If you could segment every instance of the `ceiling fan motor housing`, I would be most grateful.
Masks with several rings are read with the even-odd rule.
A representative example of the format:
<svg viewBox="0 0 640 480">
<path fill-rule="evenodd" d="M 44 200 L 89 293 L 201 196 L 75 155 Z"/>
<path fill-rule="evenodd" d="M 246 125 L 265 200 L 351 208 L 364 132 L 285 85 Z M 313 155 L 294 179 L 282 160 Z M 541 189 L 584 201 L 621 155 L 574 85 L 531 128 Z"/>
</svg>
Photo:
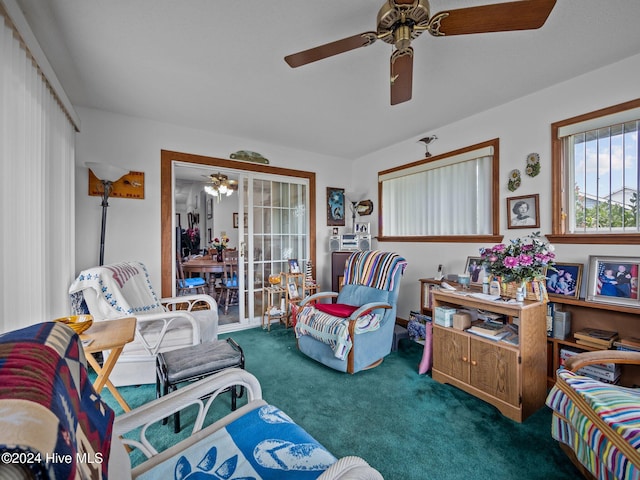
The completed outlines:
<svg viewBox="0 0 640 480">
<path fill-rule="evenodd" d="M 387 43 L 395 45 L 398 50 L 402 50 L 410 46 L 411 41 L 419 36 L 429 23 L 430 15 L 428 0 L 416 0 L 409 4 L 399 4 L 394 0 L 388 0 L 382 7 L 379 12 L 377 18 L 377 33 L 379 38 Z M 423 27 L 422 29 L 414 29 L 415 25 Z"/>
</svg>

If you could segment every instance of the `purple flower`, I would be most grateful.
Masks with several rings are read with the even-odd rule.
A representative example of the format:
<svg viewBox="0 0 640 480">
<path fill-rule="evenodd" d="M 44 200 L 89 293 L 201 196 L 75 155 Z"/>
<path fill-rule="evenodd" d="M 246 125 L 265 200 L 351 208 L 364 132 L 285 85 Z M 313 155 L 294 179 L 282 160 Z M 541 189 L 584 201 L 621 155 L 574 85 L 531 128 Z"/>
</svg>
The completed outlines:
<svg viewBox="0 0 640 480">
<path fill-rule="evenodd" d="M 534 258 L 529 255 L 525 254 L 521 254 L 518 256 L 518 260 L 521 266 L 529 266 L 533 264 L 533 259 Z"/>
<path fill-rule="evenodd" d="M 511 256 L 506 256 L 503 261 L 503 265 L 508 268 L 514 268 L 518 266 L 518 258 Z"/>
</svg>

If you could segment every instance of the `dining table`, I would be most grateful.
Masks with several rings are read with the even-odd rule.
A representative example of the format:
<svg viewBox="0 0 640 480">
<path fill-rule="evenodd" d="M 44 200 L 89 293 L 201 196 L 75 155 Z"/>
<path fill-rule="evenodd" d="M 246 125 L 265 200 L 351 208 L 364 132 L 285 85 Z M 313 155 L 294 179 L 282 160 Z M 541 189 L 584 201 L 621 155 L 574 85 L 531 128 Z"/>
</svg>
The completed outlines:
<svg viewBox="0 0 640 480">
<path fill-rule="evenodd" d="M 210 255 L 200 256 L 183 262 L 182 267 L 185 275 L 193 276 L 193 274 L 204 274 L 207 278 L 207 282 L 209 290 L 209 294 L 215 298 L 215 291 L 216 275 L 221 275 L 224 270 L 224 263 L 218 260 L 214 257 Z"/>
</svg>

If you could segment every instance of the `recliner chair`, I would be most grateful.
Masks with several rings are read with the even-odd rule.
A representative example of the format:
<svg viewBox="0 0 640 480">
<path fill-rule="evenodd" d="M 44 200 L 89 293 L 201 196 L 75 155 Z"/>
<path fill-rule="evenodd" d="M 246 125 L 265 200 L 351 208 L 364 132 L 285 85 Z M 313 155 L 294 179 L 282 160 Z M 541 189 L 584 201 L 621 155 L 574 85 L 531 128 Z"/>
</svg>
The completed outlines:
<svg viewBox="0 0 640 480">
<path fill-rule="evenodd" d="M 137 321 L 135 340 L 126 345 L 109 378 L 115 386 L 156 383 L 155 357 L 158 352 L 171 350 L 217 339 L 218 323 L 217 304 L 211 296 L 200 294 L 166 298 L 159 298 L 153 289 L 147 269 L 142 263 L 133 261 L 91 268 L 81 272 L 69 289 L 72 300 L 72 309 L 74 314 L 90 313 L 96 322 L 125 317 L 135 317 Z"/>
<path fill-rule="evenodd" d="M 396 307 L 401 277 L 407 264 L 404 258 L 395 253 L 378 251 L 356 251 L 348 258 L 345 265 L 344 284 L 340 292 L 319 292 L 304 299 L 297 308 L 295 329 L 299 350 L 319 362 L 338 371 L 353 373 L 376 366 L 391 352 L 396 314 Z M 336 303 L 319 303 L 319 300 L 336 298 Z"/>
</svg>

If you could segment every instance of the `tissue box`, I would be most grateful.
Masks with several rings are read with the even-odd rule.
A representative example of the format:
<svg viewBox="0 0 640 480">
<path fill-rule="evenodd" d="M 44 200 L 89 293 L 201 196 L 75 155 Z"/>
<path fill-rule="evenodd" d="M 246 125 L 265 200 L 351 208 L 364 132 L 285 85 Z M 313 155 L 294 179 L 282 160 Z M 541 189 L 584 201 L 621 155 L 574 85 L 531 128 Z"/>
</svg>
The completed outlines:
<svg viewBox="0 0 640 480">
<path fill-rule="evenodd" d="M 452 320 L 454 329 L 463 330 L 468 329 L 471 325 L 471 315 L 466 312 L 459 312 L 454 314 Z"/>
<path fill-rule="evenodd" d="M 453 315 L 457 312 L 456 308 L 443 306 L 441 307 L 435 307 L 435 324 L 445 327 L 453 327 Z"/>
</svg>

